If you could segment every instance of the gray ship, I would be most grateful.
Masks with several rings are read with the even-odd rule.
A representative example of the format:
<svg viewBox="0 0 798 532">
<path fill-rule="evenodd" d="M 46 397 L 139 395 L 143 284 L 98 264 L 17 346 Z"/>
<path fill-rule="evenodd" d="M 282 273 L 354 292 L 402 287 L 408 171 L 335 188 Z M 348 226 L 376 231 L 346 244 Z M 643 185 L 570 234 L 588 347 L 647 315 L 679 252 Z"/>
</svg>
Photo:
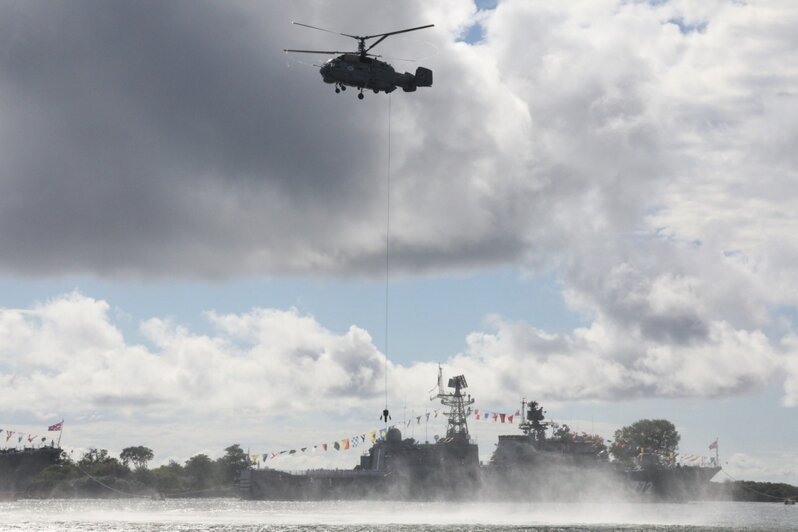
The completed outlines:
<svg viewBox="0 0 798 532">
<path fill-rule="evenodd" d="M 446 436 L 431 444 L 416 442 L 413 438 L 403 439 L 400 430 L 394 427 L 388 429 L 385 438 L 376 442 L 353 470 L 310 470 L 301 474 L 283 472 L 271 469 L 248 469 L 242 472 L 239 481 L 241 497 L 254 499 L 285 500 L 360 499 L 368 498 L 412 500 L 465 499 L 472 497 L 479 487 L 480 467 L 477 445 L 470 440 L 467 423 L 468 407 L 475 401 L 462 391 L 468 386 L 462 375 L 448 379 L 449 393 L 442 388 L 442 376 L 439 371 L 438 397 L 446 408 L 448 422 Z"/>
<path fill-rule="evenodd" d="M 433 443 L 420 443 L 411 438 L 404 439 L 399 429 L 393 427 L 362 456 L 358 465 L 353 470 L 311 470 L 301 473 L 290 473 L 267 468 L 243 470 L 239 479 L 239 491 L 242 498 L 268 500 L 379 499 L 402 500 L 550 500 L 599 499 L 614 495 L 677 500 L 690 500 L 700 495 L 700 489 L 719 471 L 719 467 L 681 467 L 644 453 L 631 462 L 610 462 L 606 446 L 600 438 L 574 435 L 553 423 L 545 421 L 542 408 L 536 402 L 522 403 L 523 420 L 519 426 L 521 434 L 500 436 L 489 464 L 480 464 L 477 445 L 469 437 L 467 421 L 474 400 L 463 391 L 468 387 L 463 375 L 448 379 L 448 391 L 443 388 L 442 374 L 439 368 L 437 397 L 446 408 L 447 424 L 446 436 Z"/>
</svg>

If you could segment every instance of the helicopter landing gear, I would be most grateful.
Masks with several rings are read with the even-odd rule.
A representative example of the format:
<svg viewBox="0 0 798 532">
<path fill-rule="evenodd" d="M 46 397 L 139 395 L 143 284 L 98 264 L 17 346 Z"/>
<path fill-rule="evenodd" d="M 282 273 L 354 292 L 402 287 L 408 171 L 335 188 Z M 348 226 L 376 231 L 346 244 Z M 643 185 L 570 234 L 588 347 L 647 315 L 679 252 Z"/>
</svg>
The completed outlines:
<svg viewBox="0 0 798 532">
<path fill-rule="evenodd" d="M 341 92 L 346 90 L 346 87 L 342 84 L 337 84 L 335 87 L 335 93 L 337 94 Z"/>
<path fill-rule="evenodd" d="M 364 99 L 364 95 L 361 89 L 361 92 L 357 95 L 358 99 L 362 100 Z"/>
<path fill-rule="evenodd" d="M 337 86 L 335 89 L 335 93 L 337 94 L 341 92 L 341 91 Z"/>
</svg>

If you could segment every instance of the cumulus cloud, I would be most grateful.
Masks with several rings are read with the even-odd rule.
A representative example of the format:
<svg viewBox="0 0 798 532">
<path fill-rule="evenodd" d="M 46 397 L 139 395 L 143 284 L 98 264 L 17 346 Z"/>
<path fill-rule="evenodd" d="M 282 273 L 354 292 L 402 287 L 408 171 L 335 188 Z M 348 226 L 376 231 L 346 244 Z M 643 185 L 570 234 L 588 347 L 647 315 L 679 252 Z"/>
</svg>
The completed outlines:
<svg viewBox="0 0 798 532">
<path fill-rule="evenodd" d="M 43 419 L 59 416 L 96 423 L 135 418 L 149 425 L 178 420 L 182 423 L 239 418 L 272 420 L 285 416 L 357 417 L 382 408 L 385 361 L 366 331 L 354 325 L 342 333 L 333 333 L 312 317 L 294 310 L 256 309 L 240 314 L 206 313 L 212 332 L 203 334 L 156 317 L 141 322 L 142 344 L 127 341 L 116 325 L 108 303 L 74 292 L 28 309 L 0 310 L 0 405 L 6 413 Z M 783 362 L 784 350 L 771 346 L 764 334 L 740 332 L 723 323 L 712 323 L 705 342 L 689 347 L 675 347 L 612 331 L 597 324 L 565 334 L 550 334 L 523 323 L 511 323 L 494 316 L 488 332 L 474 332 L 468 337 L 466 350 L 446 360 L 447 371 L 479 378 L 474 390 L 482 404 L 505 404 L 508 397 L 532 396 L 542 400 L 617 399 L 630 396 L 701 397 L 732 395 L 780 380 L 777 369 Z M 421 362 L 406 365 L 388 363 L 390 402 L 424 403 L 437 372 L 436 364 Z M 642 354 L 624 360 L 623 350 L 634 350 Z M 787 386 L 795 389 L 795 375 Z"/>
</svg>

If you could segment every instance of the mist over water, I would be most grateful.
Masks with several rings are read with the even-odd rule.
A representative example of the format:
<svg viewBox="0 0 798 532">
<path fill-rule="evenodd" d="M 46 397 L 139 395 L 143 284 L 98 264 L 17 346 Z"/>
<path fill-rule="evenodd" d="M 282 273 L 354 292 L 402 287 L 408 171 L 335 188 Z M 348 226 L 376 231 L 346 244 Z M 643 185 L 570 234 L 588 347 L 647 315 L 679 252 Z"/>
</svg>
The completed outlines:
<svg viewBox="0 0 798 532">
<path fill-rule="evenodd" d="M 365 502 L 352 501 L 300 502 L 248 501 L 229 499 L 173 499 L 164 501 L 136 500 L 26 500 L 0 503 L 0 530 L 51 531 L 86 531 L 90 530 L 139 531 L 165 530 L 174 531 L 244 531 L 400 530 L 404 531 L 443 530 L 493 531 L 506 530 L 676 530 L 683 531 L 728 530 L 754 531 L 798 530 L 798 508 L 778 504 L 713 502 L 682 504 L 620 503 L 497 503 L 489 502 L 461 503 Z"/>
</svg>

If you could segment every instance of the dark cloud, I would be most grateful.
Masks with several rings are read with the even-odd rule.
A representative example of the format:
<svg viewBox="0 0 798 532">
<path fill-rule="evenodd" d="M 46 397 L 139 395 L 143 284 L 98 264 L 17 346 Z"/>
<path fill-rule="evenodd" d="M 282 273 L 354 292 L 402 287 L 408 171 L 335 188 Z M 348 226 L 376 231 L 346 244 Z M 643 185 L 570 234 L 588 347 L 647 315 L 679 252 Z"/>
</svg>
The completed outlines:
<svg viewBox="0 0 798 532">
<path fill-rule="evenodd" d="M 262 13 L 241 6 L 206 2 L 106 2 L 80 1 L 68 4 L 41 2 L 6 5 L 0 24 L 0 93 L 4 135 L 0 173 L 0 246 L 9 251 L 0 266 L 7 271 L 30 273 L 88 272 L 106 274 L 121 272 L 207 275 L 287 269 L 294 261 L 277 250 L 289 237 L 313 246 L 317 231 L 321 237 L 373 215 L 372 200 L 380 186 L 371 179 L 378 163 L 367 122 L 351 119 L 353 110 L 365 114 L 370 107 L 322 104 L 318 76 L 288 69 L 280 47 L 285 45 L 290 24 L 278 8 Z"/>
</svg>

